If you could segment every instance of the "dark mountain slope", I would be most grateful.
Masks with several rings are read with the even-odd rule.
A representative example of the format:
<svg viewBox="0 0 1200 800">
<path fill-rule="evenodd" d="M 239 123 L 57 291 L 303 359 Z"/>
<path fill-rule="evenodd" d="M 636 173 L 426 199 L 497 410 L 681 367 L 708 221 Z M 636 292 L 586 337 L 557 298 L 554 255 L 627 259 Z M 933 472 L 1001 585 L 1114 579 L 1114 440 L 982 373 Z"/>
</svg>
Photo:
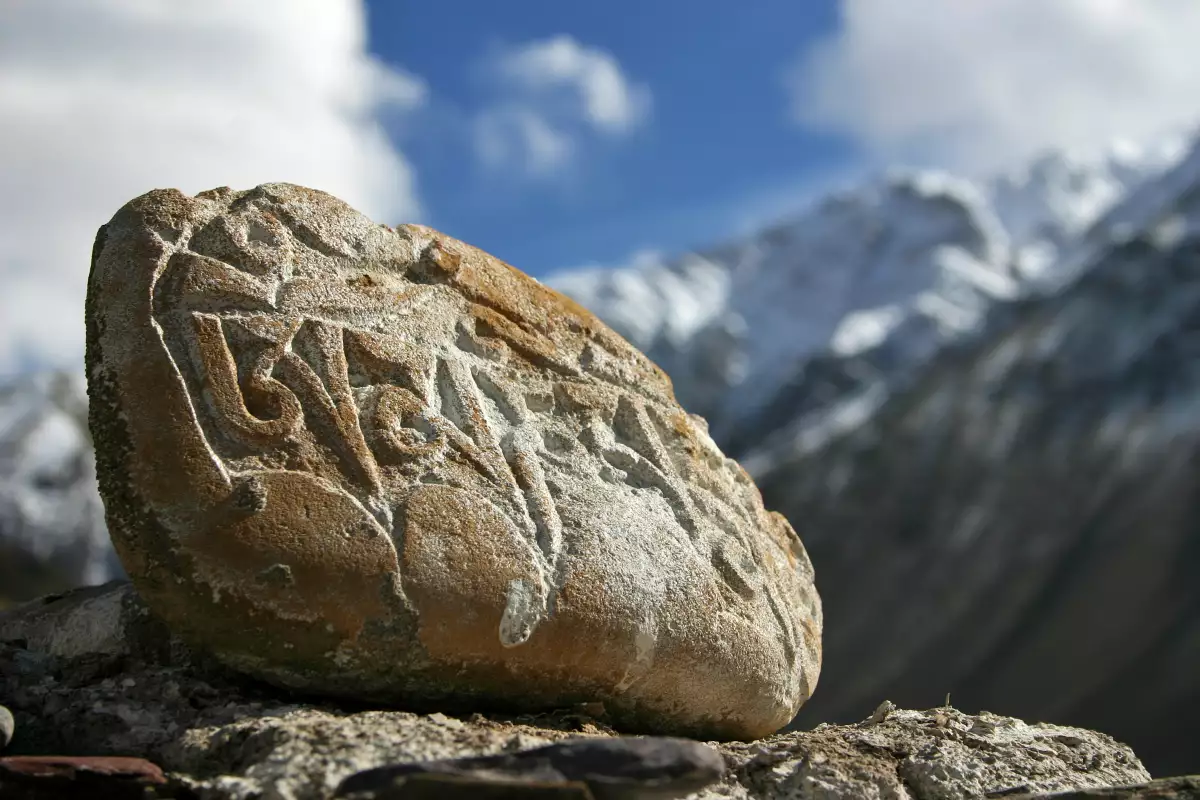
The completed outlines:
<svg viewBox="0 0 1200 800">
<path fill-rule="evenodd" d="M 902 704 L 934 704 L 950 691 L 959 708 L 999 708 L 1019 716 L 1096 727 L 1132 744 L 1154 773 L 1200 771 L 1200 235 L 1183 230 L 1165 238 L 1159 230 L 1102 252 L 1076 283 L 1052 298 L 998 306 L 984 336 L 941 353 L 910 387 L 892 395 L 863 424 L 814 448 L 775 445 L 751 459 L 768 503 L 792 519 L 812 555 L 826 609 L 825 665 L 819 689 L 797 723 L 856 718 L 884 697 Z"/>
</svg>

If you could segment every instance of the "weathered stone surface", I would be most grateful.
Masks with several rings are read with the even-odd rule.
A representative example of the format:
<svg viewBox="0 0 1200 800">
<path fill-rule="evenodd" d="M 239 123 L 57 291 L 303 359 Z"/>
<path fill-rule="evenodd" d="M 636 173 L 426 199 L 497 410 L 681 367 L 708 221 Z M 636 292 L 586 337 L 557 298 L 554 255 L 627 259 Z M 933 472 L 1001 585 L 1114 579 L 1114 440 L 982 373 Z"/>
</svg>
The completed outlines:
<svg viewBox="0 0 1200 800">
<path fill-rule="evenodd" d="M 243 193 L 221 188 L 190 197 L 173 190 L 153 191 L 124 206 L 96 237 L 87 307 L 90 413 L 109 528 L 122 562 L 149 605 L 189 641 L 202 644 L 229 666 L 287 687 L 380 700 L 512 704 L 526 709 L 602 699 L 622 721 L 640 728 L 718 737 L 755 737 L 783 726 L 813 690 L 819 670 L 821 611 L 807 554 L 786 520 L 765 510 L 753 481 L 711 442 L 703 422 L 678 407 L 665 374 L 586 310 L 479 250 L 421 226 L 378 226 L 328 194 L 275 183 Z"/>
<path fill-rule="evenodd" d="M 138 755 L 163 767 L 172 786 L 195 792 L 201 800 L 245 800 L 262 797 L 326 800 L 349 775 L 386 765 L 517 752 L 574 737 L 610 737 L 616 732 L 600 705 L 525 716 L 416 714 L 307 702 L 198 658 L 150 618 L 126 584 L 114 584 L 99 591 L 79 592 L 0 614 L 0 690 L 20 723 L 11 750 L 23 754 Z M 716 744 L 728 770 L 723 781 L 692 796 L 694 800 L 804 798 L 890 798 L 918 800 L 1065 790 L 1144 783 L 1151 778 L 1129 748 L 1100 733 L 1046 724 L 1031 724 L 985 712 L 972 716 L 953 709 L 900 710 L 885 704 L 864 723 L 777 734 L 756 742 Z M 69 647 L 53 629 L 81 630 L 94 627 L 97 653 Z"/>
</svg>

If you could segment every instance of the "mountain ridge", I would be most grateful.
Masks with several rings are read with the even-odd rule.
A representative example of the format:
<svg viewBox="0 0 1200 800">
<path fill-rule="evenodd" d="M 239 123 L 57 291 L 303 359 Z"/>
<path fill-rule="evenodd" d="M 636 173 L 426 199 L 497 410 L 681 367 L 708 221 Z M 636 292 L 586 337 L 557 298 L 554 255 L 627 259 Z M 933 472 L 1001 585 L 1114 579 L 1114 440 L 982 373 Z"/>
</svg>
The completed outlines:
<svg viewBox="0 0 1200 800">
<path fill-rule="evenodd" d="M 877 178 L 832 193 L 801 214 L 748 237 L 665 260 L 650 259 L 625 268 L 568 270 L 547 276 L 543 281 L 586 305 L 663 367 L 671 376 L 683 406 L 707 418 L 715 439 L 738 439 L 737 428 L 762 408 L 816 354 L 849 357 L 884 344 L 908 365 L 919 363 L 953 338 L 975 331 L 994 302 L 1048 290 L 1071 279 L 1071 258 L 1087 232 L 1134 189 L 1175 167 L 1185 152 L 1178 138 L 1170 138 L 1145 149 L 1119 143 L 1091 159 L 1060 152 L 1043 155 L 1026 167 L 977 182 L 935 170 L 890 169 Z"/>
</svg>

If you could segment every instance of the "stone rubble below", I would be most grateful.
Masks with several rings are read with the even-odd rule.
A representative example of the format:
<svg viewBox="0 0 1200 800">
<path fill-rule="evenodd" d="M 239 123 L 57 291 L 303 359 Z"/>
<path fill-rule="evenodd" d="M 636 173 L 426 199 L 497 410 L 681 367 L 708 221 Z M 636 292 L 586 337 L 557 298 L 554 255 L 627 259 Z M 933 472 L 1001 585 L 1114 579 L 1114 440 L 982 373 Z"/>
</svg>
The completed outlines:
<svg viewBox="0 0 1200 800">
<path fill-rule="evenodd" d="M 146 758 L 166 771 L 168 782 L 150 789 L 156 796 L 225 800 L 261 798 L 325 800 L 348 776 L 385 765 L 516 752 L 578 737 L 609 737 L 617 750 L 620 744 L 599 703 L 538 715 L 416 713 L 334 705 L 291 695 L 231 674 L 181 645 L 149 614 L 127 583 L 114 583 L 35 601 L 0 615 L 0 697 L 16 718 L 16 734 L 5 755 L 117 756 Z M 888 798 L 915 800 L 1030 795 L 1147 783 L 1151 778 L 1131 749 L 1096 731 L 1032 723 L 984 712 L 973 716 L 949 707 L 921 711 L 898 709 L 885 702 L 863 723 L 778 733 L 758 741 L 712 743 L 725 762 L 726 775 L 691 798 Z M 1175 793 L 1074 794 L 1081 798 L 1198 797 L 1196 782 L 1177 781 L 1163 790 Z M 632 798 L 652 796 L 632 791 L 618 796 Z"/>
</svg>

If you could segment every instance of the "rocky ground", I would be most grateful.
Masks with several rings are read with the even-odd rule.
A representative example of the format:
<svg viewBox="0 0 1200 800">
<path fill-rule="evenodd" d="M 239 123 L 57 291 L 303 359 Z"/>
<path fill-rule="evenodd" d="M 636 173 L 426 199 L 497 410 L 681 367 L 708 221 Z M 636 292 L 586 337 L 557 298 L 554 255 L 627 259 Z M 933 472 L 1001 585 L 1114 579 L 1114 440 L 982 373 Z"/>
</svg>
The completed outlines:
<svg viewBox="0 0 1200 800">
<path fill-rule="evenodd" d="M 15 735 L 0 762 L 0 795 L 6 797 L 75 797 L 85 786 L 88 797 L 290 798 L 315 800 L 365 786 L 355 797 L 483 797 L 638 798 L 687 796 L 695 798 L 874 798 L 1043 797 L 1052 792 L 1072 792 L 1066 798 L 1200 798 L 1200 781 L 1186 778 L 1147 784 L 1151 777 L 1130 748 L 1101 733 L 943 707 L 920 711 L 898 709 L 886 702 L 865 722 L 777 734 L 755 742 L 709 743 L 717 755 L 707 760 L 699 743 L 619 736 L 598 704 L 526 716 L 480 713 L 454 716 L 331 705 L 311 698 L 289 697 L 221 670 L 174 639 L 146 610 L 127 583 L 114 583 L 32 602 L 0 615 L 0 698 L 15 717 Z M 500 761 L 434 765 L 435 783 L 390 784 L 369 771 L 383 766 L 507 753 Z M 557 761 L 527 757 L 529 749 L 565 741 Z M 31 755 L 88 757 L 56 762 L 24 758 Z"/>
</svg>

